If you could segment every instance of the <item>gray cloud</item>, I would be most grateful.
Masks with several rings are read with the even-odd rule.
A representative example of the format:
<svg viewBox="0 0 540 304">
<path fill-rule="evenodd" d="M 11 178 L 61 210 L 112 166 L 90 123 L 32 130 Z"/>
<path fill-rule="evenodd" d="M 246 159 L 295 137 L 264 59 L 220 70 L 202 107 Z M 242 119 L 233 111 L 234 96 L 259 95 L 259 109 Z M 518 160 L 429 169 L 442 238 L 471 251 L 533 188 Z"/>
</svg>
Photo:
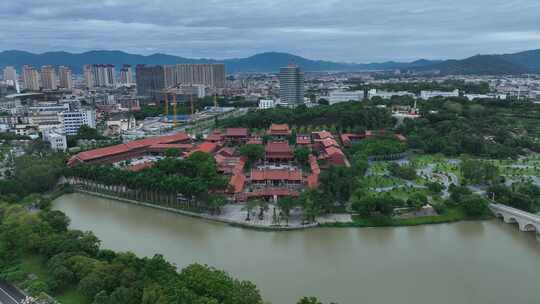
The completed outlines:
<svg viewBox="0 0 540 304">
<path fill-rule="evenodd" d="M 200 0 L 196 1 L 172 0 L 98 0 L 90 1 L 68 0 L 20 0 L 0 2 L 0 50 L 21 49 L 36 52 L 59 50 L 78 52 L 96 49 L 115 49 L 144 54 L 159 52 L 191 57 L 227 58 L 248 56 L 261 51 L 285 51 L 313 58 L 360 62 L 391 60 L 409 60 L 421 58 L 461 58 L 480 53 L 499 53 L 540 48 L 540 29 L 538 21 L 540 2 L 535 0 L 410 0 L 406 1 L 386 0 L 324 0 L 275 0 L 271 1 L 249 0 Z"/>
</svg>

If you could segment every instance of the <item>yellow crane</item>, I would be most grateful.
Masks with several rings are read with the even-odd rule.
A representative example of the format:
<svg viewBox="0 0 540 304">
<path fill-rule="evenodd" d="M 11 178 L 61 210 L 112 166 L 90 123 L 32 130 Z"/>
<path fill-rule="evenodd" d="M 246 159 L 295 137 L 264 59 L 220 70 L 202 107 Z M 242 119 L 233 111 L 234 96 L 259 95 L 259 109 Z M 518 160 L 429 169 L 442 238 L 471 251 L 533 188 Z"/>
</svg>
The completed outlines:
<svg viewBox="0 0 540 304">
<path fill-rule="evenodd" d="M 164 121 L 167 122 L 168 122 L 168 94 L 166 90 L 164 93 L 164 118 L 165 116 Z"/>
<path fill-rule="evenodd" d="M 173 124 L 175 128 L 177 125 L 177 97 L 176 93 L 173 93 Z"/>
</svg>

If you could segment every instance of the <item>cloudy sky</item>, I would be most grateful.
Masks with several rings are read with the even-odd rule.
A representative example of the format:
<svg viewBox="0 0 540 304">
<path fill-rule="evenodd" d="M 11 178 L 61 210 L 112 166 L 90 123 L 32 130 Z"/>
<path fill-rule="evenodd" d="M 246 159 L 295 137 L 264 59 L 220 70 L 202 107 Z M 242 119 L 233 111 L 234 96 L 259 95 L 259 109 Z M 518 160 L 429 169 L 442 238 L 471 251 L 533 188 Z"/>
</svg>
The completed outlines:
<svg viewBox="0 0 540 304">
<path fill-rule="evenodd" d="M 16 49 L 38 52 L 65 50 L 73 53 L 96 49 L 113 49 L 142 54 L 150 54 L 158 52 L 196 58 L 222 58 L 243 57 L 266 51 L 284 51 L 311 58 L 353 62 L 366 62 L 396 60 L 462 58 L 481 53 L 504 53 L 540 48 L 540 0 L 294 0 L 54 0 L 0 0 L 0 50 Z"/>
</svg>

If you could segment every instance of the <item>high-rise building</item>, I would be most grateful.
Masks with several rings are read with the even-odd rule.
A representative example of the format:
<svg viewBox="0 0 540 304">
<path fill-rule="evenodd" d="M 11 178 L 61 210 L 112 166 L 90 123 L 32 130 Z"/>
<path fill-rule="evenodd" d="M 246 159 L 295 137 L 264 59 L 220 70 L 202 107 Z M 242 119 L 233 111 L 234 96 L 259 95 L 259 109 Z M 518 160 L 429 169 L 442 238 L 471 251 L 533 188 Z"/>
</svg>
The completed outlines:
<svg viewBox="0 0 540 304">
<path fill-rule="evenodd" d="M 40 87 L 39 82 L 40 84 L 40 76 L 38 71 L 31 66 L 29 65 L 24 65 L 23 68 L 23 79 L 25 87 L 25 89 L 32 91 L 39 91 Z"/>
<path fill-rule="evenodd" d="M 41 80 L 42 88 L 46 90 L 55 90 L 57 89 L 56 76 L 56 72 L 54 67 L 50 65 L 45 65 L 41 67 Z"/>
<path fill-rule="evenodd" d="M 106 74 L 106 79 L 105 86 L 110 87 L 114 87 L 116 84 L 115 65 L 109 64 L 104 67 Z"/>
<path fill-rule="evenodd" d="M 165 74 L 167 87 L 178 84 L 187 85 L 204 85 L 213 88 L 225 88 L 225 64 L 178 64 L 174 66 L 165 66 Z"/>
<path fill-rule="evenodd" d="M 17 76 L 17 72 L 15 68 L 11 66 L 8 66 L 4 68 L 3 73 L 3 80 L 11 81 L 15 84 L 16 83 L 18 79 Z"/>
<path fill-rule="evenodd" d="M 120 84 L 127 86 L 129 86 L 133 84 L 133 75 L 131 65 L 123 65 L 123 66 L 120 71 Z"/>
<path fill-rule="evenodd" d="M 110 64 L 94 64 L 92 65 L 86 65 L 83 67 L 86 86 L 89 88 L 98 87 L 114 87 L 116 82 L 115 81 L 115 66 Z"/>
<path fill-rule="evenodd" d="M 84 76 L 85 84 L 87 88 L 92 88 L 94 87 L 93 72 L 93 66 L 91 65 L 84 65 L 83 68 L 83 72 Z"/>
<path fill-rule="evenodd" d="M 73 89 L 73 85 L 72 72 L 70 68 L 64 66 L 60 66 L 59 69 L 59 86 L 62 88 L 70 90 Z"/>
<path fill-rule="evenodd" d="M 304 104 L 304 75 L 302 70 L 298 66 L 294 65 L 289 65 L 289 66 L 281 68 L 279 73 L 280 91 L 281 103 L 292 105 Z"/>
<path fill-rule="evenodd" d="M 136 65 L 136 75 L 137 95 L 140 96 L 149 97 L 155 100 L 159 100 L 161 96 L 160 91 L 165 88 L 165 75 L 163 66 L 156 66 Z"/>
<path fill-rule="evenodd" d="M 170 87 L 178 84 L 177 77 L 177 66 L 171 65 L 166 65 L 165 67 L 164 65 L 165 81 L 165 87 L 169 88 Z"/>
</svg>

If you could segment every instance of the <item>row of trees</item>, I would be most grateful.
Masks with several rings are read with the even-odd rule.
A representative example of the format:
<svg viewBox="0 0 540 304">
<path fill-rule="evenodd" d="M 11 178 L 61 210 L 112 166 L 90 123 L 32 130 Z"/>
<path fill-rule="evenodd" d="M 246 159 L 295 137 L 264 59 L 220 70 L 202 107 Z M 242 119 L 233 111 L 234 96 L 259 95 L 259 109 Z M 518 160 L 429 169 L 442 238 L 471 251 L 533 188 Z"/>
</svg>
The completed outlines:
<svg viewBox="0 0 540 304">
<path fill-rule="evenodd" d="M 218 173 L 214 158 L 209 154 L 197 151 L 185 159 L 167 158 L 157 161 L 153 167 L 137 172 L 123 170 L 112 166 L 86 165 L 77 166 L 65 169 L 65 176 L 78 179 L 83 183 L 91 181 L 100 185 L 106 185 L 106 190 L 121 193 L 141 192 L 151 193 L 151 201 L 159 201 L 168 200 L 170 195 L 175 202 L 177 194 L 181 194 L 188 202 L 194 200 L 205 203 L 205 207 L 213 207 L 213 203 L 222 205 L 224 199 L 218 199 L 210 193 L 218 193 L 223 192 L 227 184 L 227 179 Z M 97 187 L 98 191 L 104 187 Z"/>
<path fill-rule="evenodd" d="M 367 107 L 357 102 L 349 102 L 347 103 L 341 103 L 330 106 L 320 106 L 312 108 L 308 108 L 302 105 L 294 109 L 284 108 L 279 108 L 264 110 L 257 110 L 251 111 L 244 116 L 222 120 L 220 123 L 223 127 L 244 127 L 254 129 L 266 129 L 273 123 L 284 123 L 300 127 L 307 126 L 335 125 L 338 133 L 348 129 L 359 127 L 370 129 L 379 129 L 389 127 L 393 125 L 393 119 L 389 110 L 372 107 Z"/>
<path fill-rule="evenodd" d="M 487 191 L 489 196 L 499 203 L 503 204 L 529 212 L 535 213 L 540 211 L 540 187 L 531 183 L 518 183 L 508 187 L 501 184 L 492 185 Z"/>
</svg>

